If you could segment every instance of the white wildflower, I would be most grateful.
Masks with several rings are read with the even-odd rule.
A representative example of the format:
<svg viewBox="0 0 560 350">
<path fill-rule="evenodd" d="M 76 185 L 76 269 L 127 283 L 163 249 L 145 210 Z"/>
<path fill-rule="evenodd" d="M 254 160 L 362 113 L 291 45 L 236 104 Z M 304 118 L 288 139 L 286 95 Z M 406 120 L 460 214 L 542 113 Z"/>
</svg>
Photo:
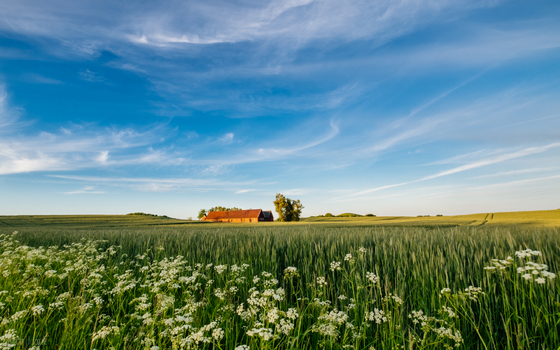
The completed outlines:
<svg viewBox="0 0 560 350">
<path fill-rule="evenodd" d="M 371 272 L 366 272 L 366 277 L 369 282 L 374 285 L 378 283 L 379 279 L 379 277 L 373 273 Z"/>
<path fill-rule="evenodd" d="M 474 301 L 477 301 L 479 295 L 485 295 L 485 294 L 480 287 L 469 286 L 469 287 L 465 289 L 465 295 L 470 299 Z"/>
<path fill-rule="evenodd" d="M 525 249 L 527 250 L 517 251 L 516 250 L 515 254 L 518 258 L 522 259 L 526 258 L 530 258 L 532 256 L 540 256 L 542 255 L 540 251 L 536 251 L 529 249 Z"/>
<path fill-rule="evenodd" d="M 225 332 L 220 328 L 217 328 L 212 331 L 212 336 L 216 341 L 220 341 L 224 336 Z"/>
<path fill-rule="evenodd" d="M 331 262 L 330 266 L 330 270 L 333 271 L 341 270 L 341 262 L 338 262 L 335 261 Z"/>
<path fill-rule="evenodd" d="M 297 312 L 297 309 L 293 308 L 289 308 L 286 314 L 286 317 L 292 320 L 294 320 L 299 316 Z"/>
<path fill-rule="evenodd" d="M 217 265 L 214 267 L 216 271 L 218 274 L 222 274 L 223 272 L 227 270 L 227 265 Z"/>
<path fill-rule="evenodd" d="M 291 279 L 299 276 L 299 272 L 298 274 L 297 268 L 293 267 L 287 267 L 284 271 L 284 278 L 287 279 Z"/>
<path fill-rule="evenodd" d="M 34 316 L 37 316 L 43 313 L 45 310 L 42 304 L 31 307 L 31 310 Z"/>
<path fill-rule="evenodd" d="M 93 342 L 99 339 L 104 339 L 108 336 L 112 334 L 118 334 L 120 331 L 119 327 L 115 326 L 105 326 L 103 327 L 93 334 L 92 341 Z"/>
<path fill-rule="evenodd" d="M 262 339 L 262 340 L 267 341 L 273 338 L 273 330 L 268 328 L 254 328 L 246 332 L 249 337 L 257 336 Z"/>
<path fill-rule="evenodd" d="M 378 324 L 388 322 L 388 318 L 383 310 L 380 310 L 376 308 L 375 307 L 373 312 L 366 312 L 365 316 L 365 320 L 368 321 L 373 321 Z"/>
</svg>

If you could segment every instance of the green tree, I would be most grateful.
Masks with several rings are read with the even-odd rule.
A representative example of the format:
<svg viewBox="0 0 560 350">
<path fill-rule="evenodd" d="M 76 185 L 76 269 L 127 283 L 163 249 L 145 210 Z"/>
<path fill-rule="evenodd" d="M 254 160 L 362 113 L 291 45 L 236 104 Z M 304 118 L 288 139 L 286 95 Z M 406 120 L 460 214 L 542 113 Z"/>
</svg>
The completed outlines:
<svg viewBox="0 0 560 350">
<path fill-rule="evenodd" d="M 278 217 L 277 220 L 280 221 L 285 221 L 285 215 L 286 209 L 285 211 L 286 205 L 286 198 L 282 194 L 278 193 L 277 192 L 276 199 L 273 203 L 274 203 L 276 212 L 278 213 Z"/>
<path fill-rule="evenodd" d="M 226 211 L 243 210 L 240 208 L 235 207 L 229 208 L 221 206 L 216 206 L 206 210 L 207 209 L 202 209 L 200 210 L 198 215 L 198 219 L 202 219 L 208 213 L 212 211 Z"/>
<path fill-rule="evenodd" d="M 280 193 L 278 193 L 274 202 L 276 212 L 278 213 L 278 221 L 299 221 L 303 207 L 299 199 L 297 200 L 292 200 L 286 197 Z"/>
<path fill-rule="evenodd" d="M 198 218 L 199 220 L 203 218 L 205 216 L 206 216 L 207 213 L 205 209 L 201 209 L 198 214 Z"/>
<path fill-rule="evenodd" d="M 303 208 L 304 208 L 299 199 L 292 202 L 292 220 L 295 221 L 299 221 L 300 219 L 301 213 Z"/>
<path fill-rule="evenodd" d="M 228 211 L 243 210 L 240 208 L 235 207 L 229 208 L 221 206 L 217 206 L 209 209 L 208 211 Z"/>
</svg>

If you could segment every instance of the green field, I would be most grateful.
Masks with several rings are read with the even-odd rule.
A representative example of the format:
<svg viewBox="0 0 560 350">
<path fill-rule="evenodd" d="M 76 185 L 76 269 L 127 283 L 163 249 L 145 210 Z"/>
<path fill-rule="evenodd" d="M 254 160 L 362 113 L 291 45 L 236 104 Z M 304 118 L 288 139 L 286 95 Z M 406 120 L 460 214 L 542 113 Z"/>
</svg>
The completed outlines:
<svg viewBox="0 0 560 350">
<path fill-rule="evenodd" d="M 400 216 L 352 217 L 316 217 L 304 218 L 299 222 L 263 222 L 257 224 L 260 226 L 274 226 L 318 224 L 332 226 L 405 226 L 438 227 L 473 226 L 501 226 L 506 225 L 560 227 L 560 210 L 551 210 L 472 214 L 466 215 L 444 216 L 424 216 L 420 217 Z M 22 215 L 20 216 L 0 216 L 0 228 L 48 227 L 73 228 L 116 227 L 143 227 L 197 225 L 232 226 L 252 226 L 255 224 L 239 223 L 235 224 L 229 223 L 213 223 L 198 221 L 192 221 L 161 217 L 125 215 Z"/>
<path fill-rule="evenodd" d="M 545 211 L 538 215 L 519 213 L 478 214 L 458 217 L 386 218 L 313 218 L 298 223 L 242 224 L 218 224 L 193 222 L 157 217 L 116 216 L 34 216 L 0 217 L 0 253 L 2 261 L 0 265 L 0 349 L 111 349 L 361 349 L 560 349 L 560 283 L 557 274 L 560 269 L 560 234 L 553 223 L 560 211 Z"/>
</svg>

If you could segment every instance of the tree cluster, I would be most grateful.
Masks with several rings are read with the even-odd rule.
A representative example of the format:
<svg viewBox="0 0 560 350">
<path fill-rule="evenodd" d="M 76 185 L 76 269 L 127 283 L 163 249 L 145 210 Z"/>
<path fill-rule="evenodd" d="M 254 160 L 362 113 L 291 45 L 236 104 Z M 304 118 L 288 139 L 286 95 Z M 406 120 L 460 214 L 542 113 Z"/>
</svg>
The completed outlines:
<svg viewBox="0 0 560 350">
<path fill-rule="evenodd" d="M 198 214 L 198 219 L 201 219 L 209 213 L 209 212 L 214 211 L 228 211 L 243 210 L 240 208 L 235 207 L 229 208 L 220 206 L 216 206 L 207 210 L 205 209 L 201 209 Z"/>
<path fill-rule="evenodd" d="M 304 208 L 299 199 L 298 200 L 294 200 L 287 198 L 282 194 L 278 193 L 274 202 L 276 212 L 278 213 L 278 221 L 299 221 L 302 210 Z"/>
</svg>

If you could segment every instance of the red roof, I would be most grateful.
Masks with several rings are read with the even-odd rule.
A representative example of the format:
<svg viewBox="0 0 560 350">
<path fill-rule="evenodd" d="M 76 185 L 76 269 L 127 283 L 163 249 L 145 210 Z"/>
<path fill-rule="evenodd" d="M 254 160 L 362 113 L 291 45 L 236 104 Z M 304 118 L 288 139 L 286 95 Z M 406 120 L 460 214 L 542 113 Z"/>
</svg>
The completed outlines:
<svg viewBox="0 0 560 350">
<path fill-rule="evenodd" d="M 205 220 L 229 219 L 248 218 L 258 218 L 261 211 L 261 209 L 249 209 L 251 210 L 246 210 L 224 211 L 211 211 L 206 215 Z"/>
</svg>

